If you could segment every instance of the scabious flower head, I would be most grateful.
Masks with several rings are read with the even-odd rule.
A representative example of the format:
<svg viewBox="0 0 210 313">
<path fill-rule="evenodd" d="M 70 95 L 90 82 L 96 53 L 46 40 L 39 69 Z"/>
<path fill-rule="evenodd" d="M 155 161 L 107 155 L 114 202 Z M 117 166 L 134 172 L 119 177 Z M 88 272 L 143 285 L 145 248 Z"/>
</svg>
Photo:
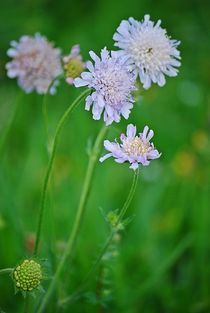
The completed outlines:
<svg viewBox="0 0 210 313">
<path fill-rule="evenodd" d="M 16 288 L 22 291 L 23 292 L 29 292 L 33 291 L 39 287 L 41 283 L 42 277 L 43 279 L 42 269 L 40 264 L 34 260 L 30 259 L 25 259 L 22 263 L 15 268 L 13 275 L 15 283 Z"/>
<path fill-rule="evenodd" d="M 86 65 L 84 61 L 83 63 L 82 57 L 80 53 L 80 45 L 74 45 L 71 50 L 69 55 L 63 57 L 64 67 L 66 79 L 66 82 L 71 85 L 73 84 L 74 79 L 80 76 L 80 75 L 86 67 Z"/>
<path fill-rule="evenodd" d="M 171 40 L 167 35 L 166 30 L 160 27 L 161 21 L 160 19 L 156 24 L 152 22 L 149 15 L 145 15 L 143 22 L 136 21 L 135 19 L 131 18 L 122 21 L 113 37 L 116 42 L 115 45 L 120 48 L 119 54 L 125 58 L 135 73 L 135 74 L 139 76 L 144 88 L 147 89 L 151 86 L 152 82 L 162 86 L 165 84 L 165 75 L 172 76 L 176 76 L 178 71 L 176 67 L 180 67 L 180 52 L 176 49 L 180 42 L 175 40 Z"/>
<path fill-rule="evenodd" d="M 154 145 L 150 141 L 154 134 L 153 130 L 149 130 L 148 126 L 145 126 L 143 132 L 136 135 L 136 126 L 129 124 L 127 128 L 126 136 L 125 134 L 121 134 L 120 139 L 122 143 L 115 142 L 111 142 L 108 140 L 104 140 L 104 145 L 105 149 L 111 152 L 100 158 L 100 162 L 102 162 L 106 159 L 112 156 L 114 157 L 116 162 L 119 163 L 129 162 L 131 164 L 130 168 L 134 170 L 138 168 L 139 164 L 146 166 L 150 164 L 150 160 L 156 159 L 160 157 L 160 153 L 155 149 Z"/>
<path fill-rule="evenodd" d="M 56 92 L 55 88 L 58 82 L 55 80 L 62 72 L 60 56 L 60 49 L 53 47 L 52 43 L 48 42 L 47 39 L 39 34 L 35 34 L 35 37 L 29 36 L 22 36 L 18 42 L 14 41 L 11 42 L 11 47 L 7 53 L 12 59 L 12 61 L 6 64 L 7 74 L 9 78 L 18 78 L 18 83 L 23 90 L 28 93 L 32 92 L 34 89 L 38 94 L 43 94 L 47 93 L 50 87 L 49 93 L 53 94 Z M 53 85 L 54 79 L 55 81 Z"/>
<path fill-rule="evenodd" d="M 93 93 L 86 98 L 86 110 L 90 110 L 91 106 L 94 120 L 100 120 L 102 113 L 106 125 L 110 125 L 113 121 L 118 122 L 120 121 L 121 115 L 127 119 L 130 113 L 130 110 L 133 106 L 134 99 L 130 93 L 137 88 L 135 88 L 135 75 L 129 71 L 122 58 L 114 53 L 110 53 L 105 47 L 101 52 L 101 59 L 92 51 L 90 51 L 90 55 L 96 64 L 93 65 L 91 61 L 87 62 L 87 67 L 90 72 L 82 72 L 81 77 L 74 80 L 74 84 L 76 87 L 87 86 L 93 89 Z"/>
</svg>

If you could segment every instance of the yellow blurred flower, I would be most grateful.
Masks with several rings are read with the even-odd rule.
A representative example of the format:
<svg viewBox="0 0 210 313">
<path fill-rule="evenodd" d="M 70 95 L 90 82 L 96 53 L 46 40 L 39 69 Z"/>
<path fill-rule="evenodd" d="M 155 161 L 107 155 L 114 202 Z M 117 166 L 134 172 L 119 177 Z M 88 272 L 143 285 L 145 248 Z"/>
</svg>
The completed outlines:
<svg viewBox="0 0 210 313">
<path fill-rule="evenodd" d="M 175 231 L 179 227 L 181 219 L 180 214 L 180 209 L 178 208 L 169 208 L 164 214 L 160 216 L 160 218 L 155 220 L 154 222 L 153 229 L 154 231 L 159 233 L 166 232 L 171 232 Z"/>
<path fill-rule="evenodd" d="M 187 151 L 180 151 L 176 154 L 175 158 L 172 163 L 172 167 L 176 175 L 185 177 L 190 176 L 193 172 L 195 168 L 196 163 L 196 159 L 195 155 L 191 152 Z"/>
<path fill-rule="evenodd" d="M 206 149 L 208 147 L 209 141 L 208 135 L 204 130 L 200 129 L 198 130 L 196 130 L 192 135 L 192 143 L 195 148 L 200 151 L 202 151 Z"/>
</svg>

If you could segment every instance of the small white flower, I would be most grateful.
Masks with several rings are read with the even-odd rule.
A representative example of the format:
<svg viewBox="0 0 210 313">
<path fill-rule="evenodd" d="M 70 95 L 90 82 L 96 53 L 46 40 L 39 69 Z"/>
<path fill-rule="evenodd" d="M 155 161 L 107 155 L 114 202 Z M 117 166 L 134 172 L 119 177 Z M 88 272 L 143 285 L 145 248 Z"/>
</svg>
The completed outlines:
<svg viewBox="0 0 210 313">
<path fill-rule="evenodd" d="M 139 76 L 144 88 L 146 89 L 150 88 L 152 82 L 162 86 L 165 84 L 165 75 L 172 76 L 176 76 L 178 71 L 176 67 L 180 67 L 180 52 L 176 49 L 180 42 L 175 40 L 171 40 L 167 35 L 166 30 L 160 27 L 161 21 L 159 20 L 156 24 L 150 20 L 150 16 L 145 14 L 143 22 L 136 21 L 135 19 L 131 18 L 122 21 L 113 37 L 116 42 L 115 45 L 120 48 L 119 54 L 123 56 L 125 60 L 127 60 L 135 74 Z"/>
<path fill-rule="evenodd" d="M 9 78 L 16 78 L 17 76 L 19 86 L 20 85 L 28 94 L 34 90 L 40 94 L 44 94 L 48 92 L 48 89 L 51 85 L 50 93 L 55 93 L 55 88 L 59 82 L 57 81 L 53 82 L 62 72 L 60 56 L 60 49 L 54 48 L 52 44 L 44 37 L 37 33 L 34 37 L 28 36 L 22 36 L 19 42 L 13 41 L 11 43 L 11 47 L 7 53 L 12 59 L 12 61 L 6 64 L 7 74 Z"/>
<path fill-rule="evenodd" d="M 90 51 L 90 56 L 95 62 L 94 66 L 89 60 L 86 65 L 89 72 L 82 72 L 81 77 L 74 80 L 74 84 L 76 87 L 87 86 L 93 89 L 93 93 L 86 98 L 86 110 L 90 110 L 91 106 L 94 120 L 99 120 L 103 112 L 104 120 L 107 126 L 113 122 L 120 122 L 121 115 L 127 119 L 130 113 L 130 110 L 133 106 L 134 100 L 130 93 L 135 89 L 135 75 L 129 71 L 123 59 L 114 53 L 110 53 L 105 47 L 101 52 L 101 59 L 92 51 Z"/>
<path fill-rule="evenodd" d="M 129 162 L 131 164 L 130 169 L 136 170 L 139 166 L 140 163 L 144 166 L 148 166 L 151 160 L 159 158 L 161 154 L 158 151 L 150 141 L 154 134 L 154 133 L 151 129 L 150 131 L 148 126 L 145 126 L 142 133 L 136 134 L 136 127 L 132 124 L 128 124 L 126 134 L 121 134 L 120 139 L 121 143 L 116 142 L 111 142 L 108 140 L 104 140 L 104 147 L 109 153 L 100 158 L 100 163 L 110 157 L 114 157 L 116 162 L 119 163 Z"/>
</svg>

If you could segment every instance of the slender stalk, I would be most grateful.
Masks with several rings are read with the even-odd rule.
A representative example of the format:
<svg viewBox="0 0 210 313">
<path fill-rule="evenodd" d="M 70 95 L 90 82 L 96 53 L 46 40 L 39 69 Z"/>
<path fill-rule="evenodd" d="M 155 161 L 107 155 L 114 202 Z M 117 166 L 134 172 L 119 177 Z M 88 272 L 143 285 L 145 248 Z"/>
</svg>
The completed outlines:
<svg viewBox="0 0 210 313">
<path fill-rule="evenodd" d="M 70 114 L 75 107 L 88 95 L 90 91 L 88 89 L 83 92 L 83 93 L 79 95 L 76 99 L 67 109 L 59 121 L 57 126 L 53 143 L 52 150 L 49 161 L 47 169 L 45 176 L 42 190 L 41 201 L 38 224 L 36 235 L 36 240 L 35 244 L 34 255 L 36 255 L 38 251 L 40 240 L 42 228 L 43 218 L 44 212 L 46 205 L 46 199 L 47 191 L 49 183 L 50 176 L 52 171 L 58 143 L 58 141 L 61 131 L 67 120 Z"/>
<path fill-rule="evenodd" d="M 62 74 L 60 75 L 59 75 L 53 80 L 52 81 L 48 87 L 47 92 L 44 94 L 42 102 L 42 107 L 43 119 L 45 128 L 47 145 L 47 149 L 48 151 L 48 147 L 49 141 L 48 143 L 49 137 L 49 129 L 48 124 L 49 126 L 48 119 L 48 97 L 51 93 L 51 89 L 55 83 L 55 82 L 61 80 L 59 79 L 63 78 L 63 74 Z"/>
<path fill-rule="evenodd" d="M 46 93 L 43 97 L 42 106 L 42 110 L 44 123 L 46 135 L 47 148 L 48 150 L 48 142 L 49 136 L 48 121 L 48 100 L 47 102 L 48 98 L 47 100 L 48 93 Z"/>
<path fill-rule="evenodd" d="M 1 269 L 0 271 L 0 275 L 3 274 L 9 274 L 15 269 L 11 268 L 4 268 L 6 269 Z"/>
<path fill-rule="evenodd" d="M 116 230 L 112 230 L 103 247 L 99 255 L 89 271 L 85 277 L 81 285 L 75 293 L 69 297 L 66 298 L 60 301 L 59 304 L 61 306 L 66 304 L 72 300 L 74 298 L 78 296 L 78 294 L 82 292 L 82 291 L 85 287 L 91 275 L 94 271 L 106 252 L 112 240 L 114 235 L 116 232 Z M 135 171 L 131 187 L 129 193 L 123 206 L 121 210 L 117 220 L 115 229 L 117 229 L 117 227 L 122 221 L 129 207 L 135 193 L 138 181 L 139 174 L 139 170 Z"/>
<path fill-rule="evenodd" d="M 23 313 L 28 313 L 29 309 L 29 297 L 27 294 L 24 300 Z"/>
<path fill-rule="evenodd" d="M 37 313 L 43 312 L 54 289 L 59 279 L 61 273 L 63 269 L 65 263 L 68 257 L 72 256 L 75 246 L 79 231 L 81 227 L 89 193 L 90 192 L 91 184 L 95 168 L 98 161 L 100 150 L 101 143 L 107 131 L 107 127 L 104 126 L 99 133 L 96 139 L 94 146 L 90 155 L 87 169 L 83 185 L 82 192 L 80 198 L 76 216 L 74 224 L 67 243 L 65 251 L 58 265 L 54 278 L 51 283 L 37 311 Z"/>
<path fill-rule="evenodd" d="M 13 125 L 16 118 L 19 106 L 21 102 L 20 100 L 21 100 L 23 94 L 22 93 L 18 96 L 14 106 L 14 109 L 12 113 L 8 123 L 6 127 L 5 128 L 4 134 L 2 136 L 0 140 L 0 157 L 2 153 L 7 140 L 9 136 Z"/>
</svg>

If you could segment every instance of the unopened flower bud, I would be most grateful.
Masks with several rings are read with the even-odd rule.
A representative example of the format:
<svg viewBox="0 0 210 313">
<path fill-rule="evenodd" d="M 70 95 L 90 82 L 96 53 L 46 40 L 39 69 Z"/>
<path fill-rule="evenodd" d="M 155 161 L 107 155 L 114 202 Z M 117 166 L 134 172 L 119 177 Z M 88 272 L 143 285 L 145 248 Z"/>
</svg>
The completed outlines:
<svg viewBox="0 0 210 313">
<path fill-rule="evenodd" d="M 41 265 L 37 262 L 33 260 L 26 259 L 19 265 L 15 268 L 14 273 L 14 278 L 16 287 L 22 291 L 26 292 L 27 291 L 33 291 L 33 290 L 38 288 L 40 284 L 43 277 L 42 272 Z"/>
</svg>

